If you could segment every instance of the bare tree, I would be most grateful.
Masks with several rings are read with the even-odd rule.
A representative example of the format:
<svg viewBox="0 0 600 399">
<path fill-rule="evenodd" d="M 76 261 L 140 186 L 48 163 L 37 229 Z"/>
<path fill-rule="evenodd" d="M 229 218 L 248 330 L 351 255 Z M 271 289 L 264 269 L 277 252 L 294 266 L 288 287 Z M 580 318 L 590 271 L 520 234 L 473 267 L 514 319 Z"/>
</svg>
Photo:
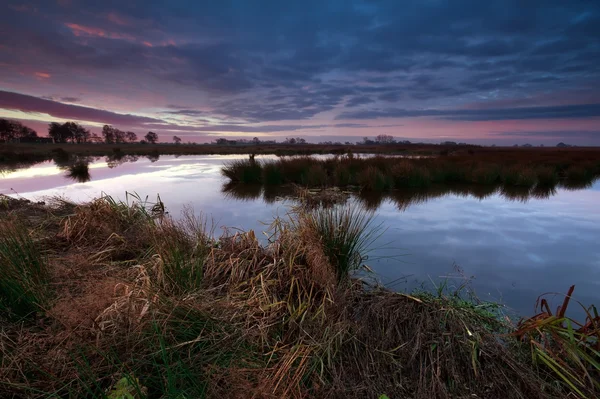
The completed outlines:
<svg viewBox="0 0 600 399">
<path fill-rule="evenodd" d="M 176 145 L 180 144 L 182 140 L 181 138 L 177 136 L 173 136 L 173 141 Z"/>
</svg>

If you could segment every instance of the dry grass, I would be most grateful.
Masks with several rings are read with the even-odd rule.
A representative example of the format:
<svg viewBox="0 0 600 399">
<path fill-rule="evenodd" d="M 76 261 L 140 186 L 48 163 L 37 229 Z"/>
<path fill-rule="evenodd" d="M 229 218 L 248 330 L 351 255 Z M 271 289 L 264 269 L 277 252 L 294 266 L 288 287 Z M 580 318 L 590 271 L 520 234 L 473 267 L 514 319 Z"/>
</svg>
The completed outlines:
<svg viewBox="0 0 600 399">
<path fill-rule="evenodd" d="M 190 398 L 213 397 L 301 398 L 308 397 L 360 398 L 380 396 L 422 398 L 482 397 L 489 398 L 549 398 L 580 394 L 547 368 L 537 366 L 528 354 L 529 345 L 511 337 L 515 328 L 480 306 L 453 296 L 419 294 L 414 297 L 369 286 L 349 274 L 359 266 L 370 239 L 368 213 L 341 208 L 315 209 L 273 221 L 268 239 L 261 244 L 254 232 L 231 231 L 216 239 L 204 219 L 185 214 L 181 221 L 172 220 L 139 198 L 128 204 L 105 198 L 78 206 L 67 217 L 48 210 L 42 224 L 37 214 L 27 225 L 32 232 L 41 225 L 57 239 L 41 243 L 50 253 L 50 281 L 56 292 L 43 318 L 0 325 L 0 397 L 116 397 L 118 391 L 136 398 Z M 593 384 L 577 388 L 588 397 L 596 393 Z M 12 219 L 15 209 L 0 212 L 2 220 Z M 26 206 L 22 207 L 20 217 L 27 218 Z"/>
</svg>

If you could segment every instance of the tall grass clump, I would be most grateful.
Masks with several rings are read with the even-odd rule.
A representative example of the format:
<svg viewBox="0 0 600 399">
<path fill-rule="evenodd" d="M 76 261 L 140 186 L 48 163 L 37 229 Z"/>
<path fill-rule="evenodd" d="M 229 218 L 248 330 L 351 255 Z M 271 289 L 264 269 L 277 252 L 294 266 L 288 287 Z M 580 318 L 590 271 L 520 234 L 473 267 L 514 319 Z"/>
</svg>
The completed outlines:
<svg viewBox="0 0 600 399">
<path fill-rule="evenodd" d="M 320 164 L 316 164 L 310 166 L 303 177 L 302 183 L 310 187 L 321 187 L 327 185 L 328 181 L 328 177 L 327 170 Z"/>
<path fill-rule="evenodd" d="M 333 170 L 334 182 L 336 186 L 343 187 L 352 184 L 352 175 L 348 163 L 344 162 L 338 162 L 335 166 Z"/>
<path fill-rule="evenodd" d="M 300 157 L 296 157 L 280 159 L 276 164 L 281 171 L 284 181 L 288 183 L 305 184 L 307 174 L 312 165 L 319 163 L 312 158 L 307 156 L 302 156 Z"/>
<path fill-rule="evenodd" d="M 49 269 L 46 257 L 42 254 L 38 246 L 29 235 L 26 229 L 12 222 L 4 221 L 0 223 L 0 313 L 9 317 L 22 318 L 43 310 L 48 300 Z"/>
<path fill-rule="evenodd" d="M 498 165 L 494 164 L 479 164 L 472 169 L 470 177 L 470 182 L 481 184 L 494 184 L 500 181 L 500 169 Z"/>
<path fill-rule="evenodd" d="M 193 292 L 201 287 L 204 271 L 204 265 L 211 251 L 214 241 L 208 231 L 206 221 L 202 218 L 196 218 L 191 212 L 185 211 L 183 221 L 176 222 L 171 219 L 163 220 L 154 235 L 155 264 L 154 269 L 157 275 L 156 279 L 160 284 L 161 289 L 173 295 L 178 295 Z"/>
<path fill-rule="evenodd" d="M 357 175 L 357 182 L 361 189 L 368 191 L 383 191 L 391 188 L 392 186 L 391 178 L 387 176 L 377 168 L 373 166 L 369 166 Z"/>
<path fill-rule="evenodd" d="M 541 187 L 554 187 L 559 181 L 559 177 L 554 168 L 543 166 L 538 168 L 536 172 L 537 176 L 537 185 Z"/>
<path fill-rule="evenodd" d="M 507 185 L 520 186 L 527 187 L 531 187 L 535 185 L 537 181 L 537 176 L 535 171 L 531 168 L 520 165 L 516 165 L 506 169 L 503 174 L 503 183 Z"/>
<path fill-rule="evenodd" d="M 429 171 L 423 167 L 414 164 L 408 161 L 404 160 L 392 166 L 391 173 L 395 187 L 411 187 L 415 188 L 420 187 L 426 187 L 430 185 L 432 177 Z"/>
<path fill-rule="evenodd" d="M 69 244 L 89 247 L 97 249 L 94 254 L 97 258 L 104 257 L 114 260 L 129 260 L 143 255 L 151 246 L 152 236 L 156 218 L 164 215 L 164 205 L 158 196 L 156 203 L 149 202 L 147 198 L 143 199 L 136 194 L 127 193 L 125 202 L 106 195 L 95 200 L 88 204 L 78 206 L 73 214 L 66 219 L 59 237 L 66 239 Z"/>
<path fill-rule="evenodd" d="M 324 252 L 337 274 L 339 280 L 347 279 L 352 271 L 359 269 L 364 259 L 366 259 L 366 254 L 380 234 L 381 225 L 374 225 L 374 213 L 358 206 L 343 207 L 339 206 L 317 209 L 299 214 L 298 226 L 318 238 Z"/>
<path fill-rule="evenodd" d="M 590 175 L 590 173 L 584 167 L 580 166 L 571 166 L 566 170 L 565 175 L 566 179 L 572 181 L 584 181 L 589 179 Z"/>
<path fill-rule="evenodd" d="M 559 380 L 580 397 L 596 397 L 595 393 L 600 392 L 600 317 L 597 310 L 594 306 L 586 307 L 580 304 L 586 316 L 583 322 L 577 321 L 567 316 L 566 313 L 575 287 L 571 286 L 561 305 L 554 314 L 545 298 L 538 299 L 539 313 L 533 317 L 521 320 L 512 335 L 529 344 L 533 360 L 542 367 L 555 374 Z"/>
<path fill-rule="evenodd" d="M 223 176 L 229 178 L 232 182 L 251 183 L 262 183 L 262 167 L 259 161 L 249 158 L 251 159 L 235 160 L 227 163 L 222 167 L 221 172 Z"/>
<path fill-rule="evenodd" d="M 262 171 L 263 175 L 261 180 L 267 185 L 281 185 L 284 181 L 284 177 L 281 170 L 278 166 L 276 162 L 267 162 L 263 164 Z"/>
</svg>

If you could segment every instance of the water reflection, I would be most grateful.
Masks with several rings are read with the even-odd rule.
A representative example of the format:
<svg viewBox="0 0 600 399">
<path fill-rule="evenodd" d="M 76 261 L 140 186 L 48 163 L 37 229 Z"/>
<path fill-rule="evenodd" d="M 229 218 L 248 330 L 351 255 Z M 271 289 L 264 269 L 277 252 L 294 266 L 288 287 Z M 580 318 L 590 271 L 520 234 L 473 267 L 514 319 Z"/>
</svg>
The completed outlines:
<svg viewBox="0 0 600 399">
<path fill-rule="evenodd" d="M 597 303 L 600 286 L 600 248 L 597 242 L 600 235 L 600 213 L 596 210 L 600 199 L 600 182 L 589 188 L 564 181 L 559 186 L 526 188 L 479 185 L 433 186 L 427 189 L 395 190 L 388 193 L 352 193 L 351 199 L 377 209 L 376 218 L 386 229 L 368 263 L 383 283 L 399 290 L 409 290 L 429 281 L 437 283 L 448 276 L 455 263 L 461 266 L 467 276 L 474 276 L 473 287 L 481 298 L 502 301 L 523 314 L 531 314 L 537 295 L 547 291 L 564 292 L 569 284 L 576 284 L 577 299 L 585 303 Z M 223 226 L 264 231 L 274 216 L 283 216 L 298 198 L 298 192 L 292 187 L 224 184 L 220 169 L 225 161 L 247 157 L 246 155 L 161 157 L 129 156 L 115 152 L 106 157 L 66 157 L 60 153 L 53 154 L 54 160 L 0 175 L 0 192 L 12 195 L 16 193 L 30 199 L 42 199 L 46 196 L 60 195 L 75 201 L 87 201 L 104 193 L 125 200 L 126 191 L 154 197 L 159 193 L 170 214 L 176 217 L 187 206 L 213 219 L 218 233 Z"/>
<path fill-rule="evenodd" d="M 22 160 L 20 157 L 3 160 L 0 156 L 0 175 L 7 176 L 20 170 L 28 169 L 51 160 L 59 170 L 67 172 L 63 175 L 69 179 L 81 183 L 88 182 L 93 178 L 88 169 L 90 164 L 103 160 L 106 164 L 108 168 L 112 169 L 127 163 L 132 163 L 137 162 L 141 157 L 137 155 L 125 154 L 118 148 L 115 148 L 112 153 L 106 156 L 94 156 L 74 154 L 69 153 L 60 148 L 52 150 L 50 160 L 45 156 L 24 156 Z M 152 163 L 157 162 L 160 158 L 160 154 L 157 152 L 144 156 Z M 173 158 L 179 158 L 178 155 Z"/>
<path fill-rule="evenodd" d="M 91 176 L 89 170 L 89 162 L 79 161 L 68 167 L 68 171 L 66 175 L 69 178 L 74 181 L 81 183 L 87 182 L 91 180 Z"/>
<path fill-rule="evenodd" d="M 387 192 L 364 191 L 352 193 L 348 198 L 353 198 L 357 200 L 367 209 L 376 210 L 386 201 L 393 203 L 399 211 L 404 211 L 412 206 L 436 199 L 448 196 L 465 197 L 471 197 L 482 200 L 498 194 L 506 200 L 525 203 L 532 199 L 547 199 L 556 194 L 558 189 L 554 186 L 536 186 L 532 188 L 500 185 L 495 186 L 479 185 L 435 185 L 427 188 L 412 189 L 408 188 L 394 190 Z M 272 203 L 283 199 L 294 201 L 300 199 L 299 188 L 290 186 L 275 186 L 255 184 L 245 184 L 228 182 L 223 185 L 221 190 L 226 198 L 244 201 L 252 201 L 261 200 L 267 203 Z"/>
</svg>

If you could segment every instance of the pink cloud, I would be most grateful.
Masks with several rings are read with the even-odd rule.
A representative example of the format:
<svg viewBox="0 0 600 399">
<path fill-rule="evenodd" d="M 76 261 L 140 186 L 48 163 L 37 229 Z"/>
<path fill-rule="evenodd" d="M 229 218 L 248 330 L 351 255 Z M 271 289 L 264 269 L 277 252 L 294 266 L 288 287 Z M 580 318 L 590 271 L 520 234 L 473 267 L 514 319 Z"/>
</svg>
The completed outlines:
<svg viewBox="0 0 600 399">
<path fill-rule="evenodd" d="M 51 76 L 51 74 L 43 72 L 35 72 L 35 76 L 40 79 L 49 79 Z"/>
<path fill-rule="evenodd" d="M 78 37 L 92 36 L 93 37 L 102 37 L 114 39 L 118 39 L 135 40 L 135 38 L 128 34 L 121 33 L 111 32 L 98 28 L 92 27 L 71 23 L 64 24 L 69 28 L 70 28 L 73 34 Z"/>
<path fill-rule="evenodd" d="M 32 113 L 45 113 L 57 118 L 119 125 L 138 126 L 150 123 L 162 123 L 162 120 L 154 118 L 129 114 L 122 114 L 110 111 L 77 105 L 68 104 L 17 93 L 4 91 L 0 91 L 0 109 L 14 110 Z"/>
</svg>

